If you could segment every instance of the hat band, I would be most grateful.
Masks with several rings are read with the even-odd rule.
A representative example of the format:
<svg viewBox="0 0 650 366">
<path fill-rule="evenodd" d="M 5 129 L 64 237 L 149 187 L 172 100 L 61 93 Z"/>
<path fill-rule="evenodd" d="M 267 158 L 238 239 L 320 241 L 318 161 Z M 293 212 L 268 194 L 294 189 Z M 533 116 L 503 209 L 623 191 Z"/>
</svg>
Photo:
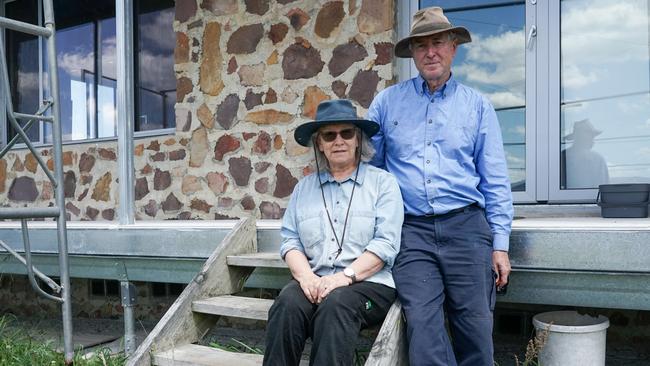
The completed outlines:
<svg viewBox="0 0 650 366">
<path fill-rule="evenodd" d="M 412 29 L 410 33 L 410 36 L 426 33 L 442 30 L 444 30 L 452 28 L 451 24 L 447 23 L 435 23 L 431 24 L 425 24 L 417 26 Z"/>
<path fill-rule="evenodd" d="M 356 115 L 352 115 L 348 113 L 327 113 L 324 117 L 323 115 L 319 116 L 317 115 L 315 120 L 317 121 L 321 121 L 326 120 L 324 121 L 335 120 L 357 120 L 359 119 Z"/>
</svg>

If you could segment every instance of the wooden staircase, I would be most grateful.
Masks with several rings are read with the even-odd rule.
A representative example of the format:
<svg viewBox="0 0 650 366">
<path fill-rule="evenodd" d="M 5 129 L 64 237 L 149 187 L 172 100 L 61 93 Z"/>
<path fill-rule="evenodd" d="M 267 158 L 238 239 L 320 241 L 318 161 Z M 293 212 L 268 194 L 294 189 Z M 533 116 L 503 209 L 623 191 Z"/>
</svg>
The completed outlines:
<svg viewBox="0 0 650 366">
<path fill-rule="evenodd" d="M 257 252 L 257 243 L 255 222 L 253 218 L 243 218 L 217 247 L 194 280 L 190 283 L 149 335 L 127 362 L 129 366 L 143 365 L 182 366 L 261 365 L 263 356 L 259 355 L 231 352 L 196 344 L 214 325 L 220 316 L 233 317 L 266 321 L 273 300 L 236 296 L 231 295 L 241 290 L 247 277 L 257 268 L 286 268 L 286 264 L 277 253 Z M 376 338 L 367 361 L 365 365 L 408 365 L 407 352 L 404 333 L 404 325 L 399 302 L 396 302 L 391 308 Z M 308 360 L 300 364 L 308 365 Z"/>
</svg>

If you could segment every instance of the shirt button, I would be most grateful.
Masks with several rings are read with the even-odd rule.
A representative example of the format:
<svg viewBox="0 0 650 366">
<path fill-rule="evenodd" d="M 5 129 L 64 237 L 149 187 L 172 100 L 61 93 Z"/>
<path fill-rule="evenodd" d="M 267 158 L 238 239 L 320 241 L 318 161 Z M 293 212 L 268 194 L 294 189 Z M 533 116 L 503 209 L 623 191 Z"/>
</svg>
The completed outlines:
<svg viewBox="0 0 650 366">
<path fill-rule="evenodd" d="M 430 118 L 428 122 L 430 124 L 432 124 L 432 120 Z"/>
<path fill-rule="evenodd" d="M 339 201 L 336 201 L 336 204 L 339 204 Z"/>
<path fill-rule="evenodd" d="M 332 238 L 331 241 L 334 241 L 334 238 Z"/>
<path fill-rule="evenodd" d="M 431 183 L 431 180 L 429 179 L 428 178 L 427 183 Z"/>
<path fill-rule="evenodd" d="M 430 140 L 429 142 L 428 140 L 427 145 L 430 146 L 431 144 Z"/>
<path fill-rule="evenodd" d="M 331 255 L 330 257 L 328 257 L 329 260 L 333 260 L 332 259 Z"/>
<path fill-rule="evenodd" d="M 398 125 L 398 122 L 396 121 L 393 122 L 394 125 Z"/>
<path fill-rule="evenodd" d="M 337 219 L 334 219 L 335 224 L 337 221 Z"/>
<path fill-rule="evenodd" d="M 426 163 L 429 164 L 430 162 L 430 160 L 427 160 Z"/>
</svg>

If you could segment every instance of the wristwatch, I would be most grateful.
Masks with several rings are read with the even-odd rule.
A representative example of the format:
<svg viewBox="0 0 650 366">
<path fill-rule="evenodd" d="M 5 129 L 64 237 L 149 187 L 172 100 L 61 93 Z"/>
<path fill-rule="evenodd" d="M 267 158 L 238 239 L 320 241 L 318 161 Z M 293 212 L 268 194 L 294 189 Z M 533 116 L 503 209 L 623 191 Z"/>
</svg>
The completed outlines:
<svg viewBox="0 0 650 366">
<path fill-rule="evenodd" d="M 346 267 L 343 271 L 343 273 L 344 275 L 352 280 L 352 284 L 356 282 L 356 274 L 354 270 L 350 267 Z"/>
</svg>

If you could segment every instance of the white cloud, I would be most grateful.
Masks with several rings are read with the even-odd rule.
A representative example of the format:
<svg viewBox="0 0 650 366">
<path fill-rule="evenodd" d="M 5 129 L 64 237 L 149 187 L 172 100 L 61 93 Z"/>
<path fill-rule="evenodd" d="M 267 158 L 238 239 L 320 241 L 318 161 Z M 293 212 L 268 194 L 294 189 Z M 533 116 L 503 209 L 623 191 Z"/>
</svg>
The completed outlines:
<svg viewBox="0 0 650 366">
<path fill-rule="evenodd" d="M 598 77 L 593 71 L 587 72 L 583 71 L 578 65 L 569 63 L 564 66 L 564 69 L 561 75 L 562 79 L 562 86 L 568 88 L 573 88 L 577 89 L 582 88 L 598 81 Z"/>
<path fill-rule="evenodd" d="M 141 23 L 139 31 L 144 43 L 148 42 L 153 44 L 156 48 L 165 50 L 174 49 L 176 41 L 172 26 L 174 18 L 174 9 L 170 8 L 155 13 L 155 19 L 152 21 Z M 151 16 L 147 16 L 147 20 L 151 19 Z"/>
<path fill-rule="evenodd" d="M 27 72 L 19 71 L 18 80 L 18 89 L 22 93 L 38 93 L 39 87 L 39 81 L 38 72 Z"/>
<path fill-rule="evenodd" d="M 523 157 L 519 157 L 511 154 L 507 154 L 506 157 L 507 162 L 508 166 L 513 167 L 525 166 L 525 160 Z"/>
<path fill-rule="evenodd" d="M 482 93 L 484 93 L 492 103 L 495 108 L 499 108 L 515 106 L 525 105 L 525 99 L 523 95 L 518 95 L 514 93 L 510 92 L 486 92 L 488 91 Z"/>
<path fill-rule="evenodd" d="M 116 51 L 116 37 L 112 37 L 102 41 L 102 72 L 103 76 L 110 78 L 114 80 L 117 78 Z"/>
<path fill-rule="evenodd" d="M 140 53 L 140 59 L 141 65 L 146 66 L 140 71 L 141 84 L 146 87 L 150 88 L 155 87 L 161 88 L 165 90 L 174 89 L 176 88 L 176 84 L 175 75 L 173 70 L 174 60 L 170 57 L 166 57 L 162 58 L 145 51 Z"/>
<path fill-rule="evenodd" d="M 58 66 L 59 68 L 64 70 L 73 77 L 81 79 L 81 71 L 86 70 L 92 72 L 94 69 L 94 55 L 90 52 L 71 52 L 69 53 L 59 54 L 57 58 Z"/>
<path fill-rule="evenodd" d="M 467 48 L 467 55 L 461 64 L 454 68 L 454 72 L 467 82 L 471 84 L 482 92 L 487 95 L 496 108 L 525 104 L 525 55 L 523 51 L 524 35 L 523 31 L 510 31 L 483 38 L 479 35 L 474 35 L 474 42 L 461 46 Z"/>
</svg>

